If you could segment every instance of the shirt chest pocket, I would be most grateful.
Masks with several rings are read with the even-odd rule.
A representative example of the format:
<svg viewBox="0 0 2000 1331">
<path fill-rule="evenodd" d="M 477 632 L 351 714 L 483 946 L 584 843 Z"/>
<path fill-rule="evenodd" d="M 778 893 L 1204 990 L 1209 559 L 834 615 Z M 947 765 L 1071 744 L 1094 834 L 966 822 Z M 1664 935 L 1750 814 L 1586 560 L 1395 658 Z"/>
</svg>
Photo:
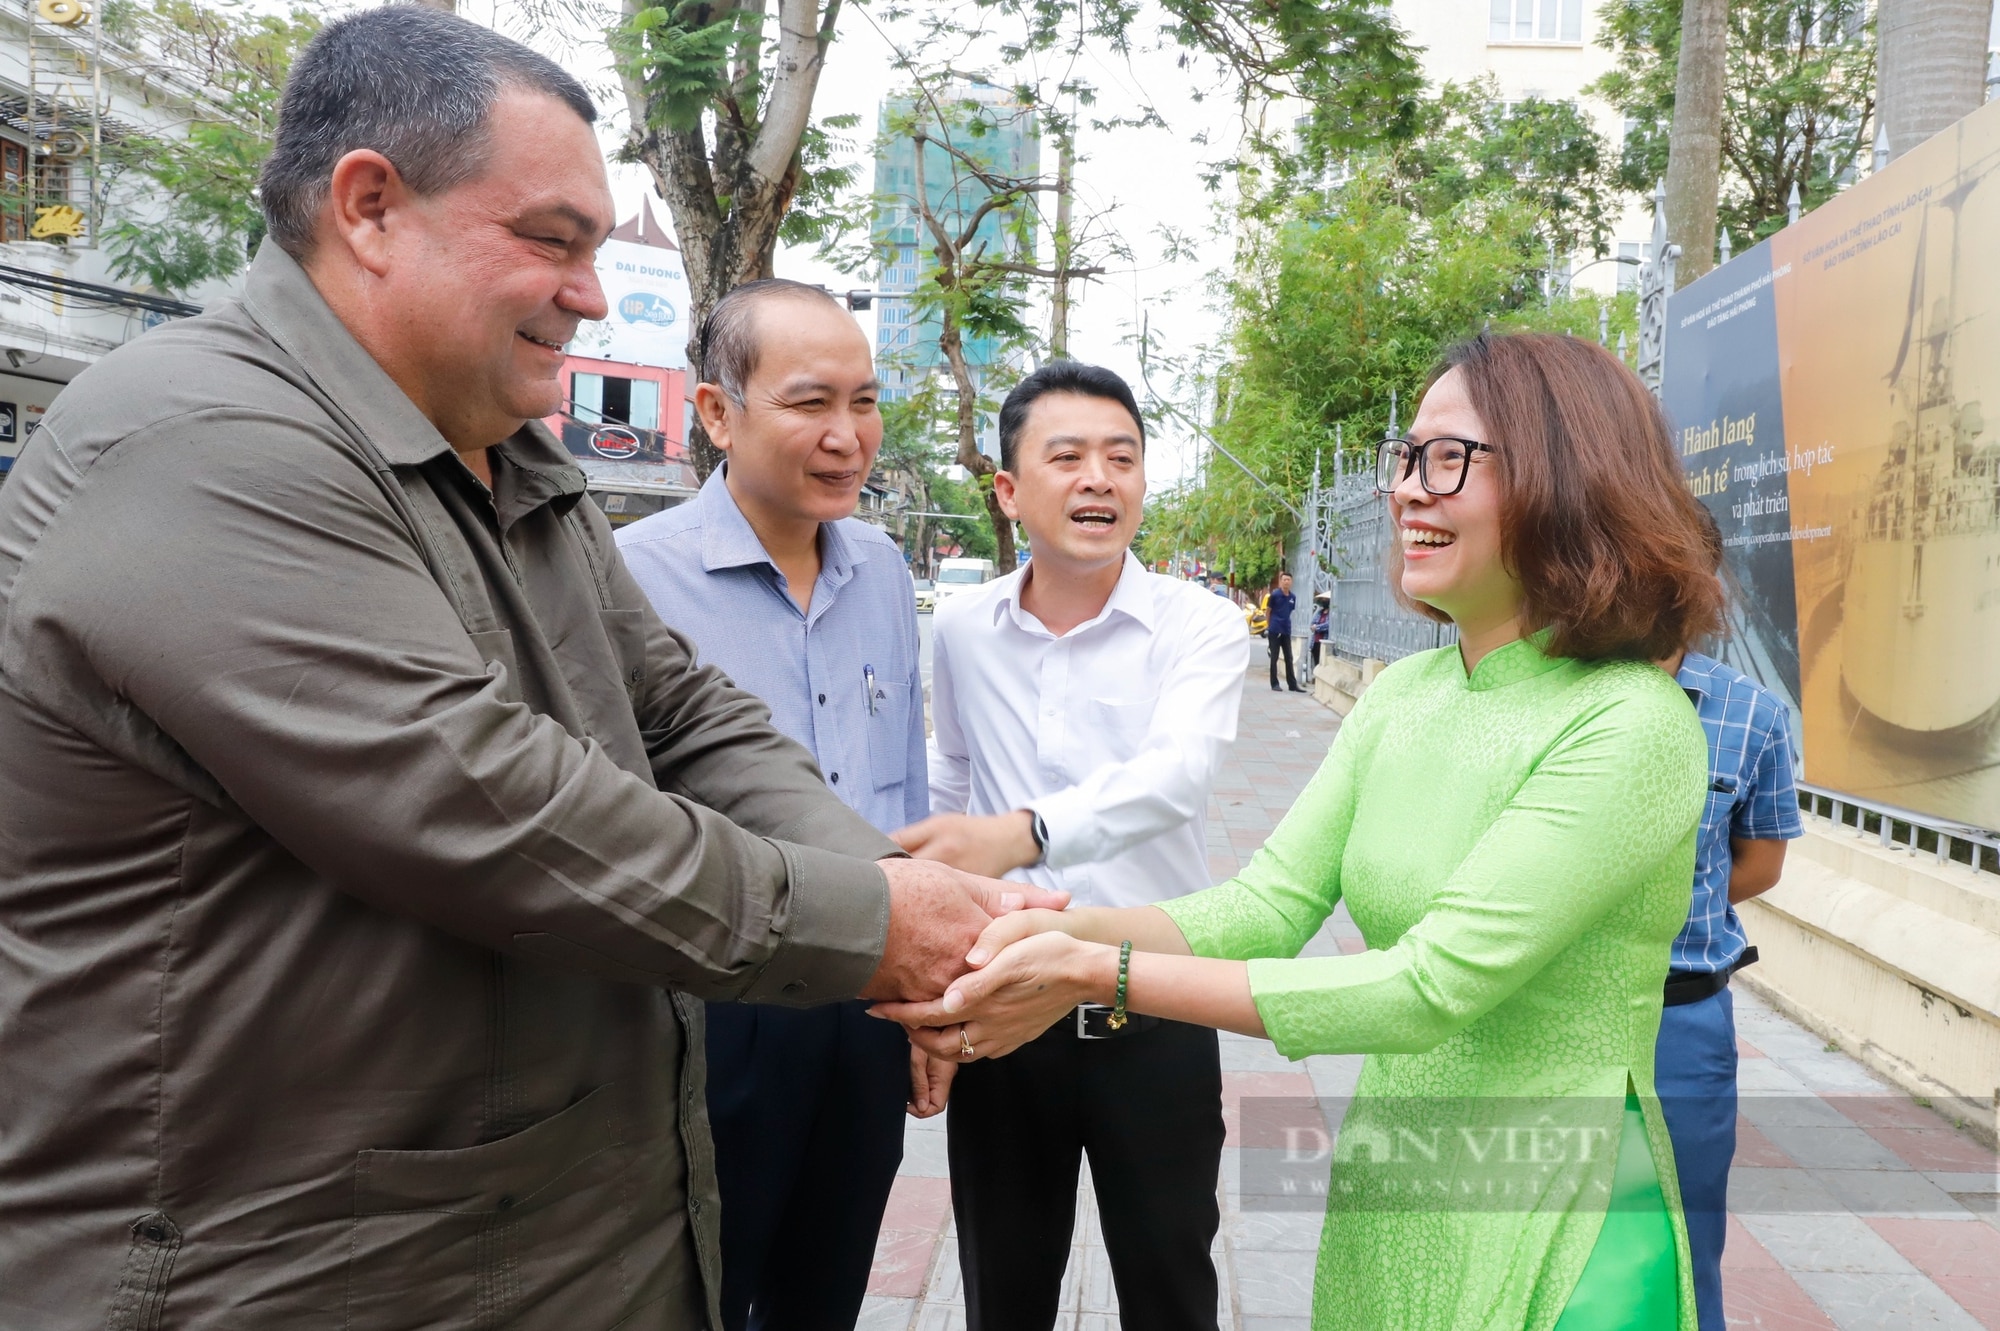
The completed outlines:
<svg viewBox="0 0 2000 1331">
<path fill-rule="evenodd" d="M 1704 833 L 1729 825 L 1739 798 L 1740 782 L 1737 773 L 1712 770 L 1702 820 Z"/>
<path fill-rule="evenodd" d="M 909 683 L 888 681 L 877 678 L 874 686 L 871 708 L 866 717 L 869 756 L 874 787 L 879 790 L 899 785 L 907 780 L 911 745 L 911 707 L 915 705 Z"/>
<path fill-rule="evenodd" d="M 1143 745 L 1152 721 L 1157 702 L 1156 695 L 1132 699 L 1091 699 L 1081 713 L 1081 726 L 1072 724 L 1069 737 L 1072 743 L 1086 744 L 1105 753 L 1115 761 L 1132 757 Z"/>
</svg>

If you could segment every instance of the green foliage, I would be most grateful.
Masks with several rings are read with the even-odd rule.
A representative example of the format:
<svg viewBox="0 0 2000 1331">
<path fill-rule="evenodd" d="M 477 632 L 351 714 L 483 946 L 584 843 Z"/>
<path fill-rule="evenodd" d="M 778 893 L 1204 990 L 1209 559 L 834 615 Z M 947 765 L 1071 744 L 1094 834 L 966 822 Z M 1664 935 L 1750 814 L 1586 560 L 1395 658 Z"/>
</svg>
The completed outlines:
<svg viewBox="0 0 2000 1331">
<path fill-rule="evenodd" d="M 1501 101 L 1497 84 L 1489 77 L 1470 85 L 1447 84 L 1421 107 L 1418 132 L 1390 155 L 1391 168 L 1417 212 L 1440 216 L 1472 198 L 1514 198 L 1536 211 L 1544 243 L 1554 243 L 1557 254 L 1605 254 L 1617 206 L 1617 185 L 1607 145 L 1575 103 L 1528 98 L 1511 104 Z"/>
<path fill-rule="evenodd" d="M 877 460 L 878 468 L 916 472 L 939 470 L 947 462 L 954 442 L 947 431 L 945 420 L 932 393 L 921 392 L 903 400 L 882 402 L 878 408 L 884 423 L 883 439 Z"/>
<path fill-rule="evenodd" d="M 740 126 L 752 125 L 758 108 L 753 97 L 747 103 L 743 94 L 756 92 L 752 80 L 736 76 L 740 69 L 756 70 L 762 29 L 762 10 L 700 0 L 680 0 L 641 8 L 608 37 L 623 72 L 643 86 L 651 127 L 684 130 L 699 128 L 704 115 L 718 103 L 726 103 Z"/>
<path fill-rule="evenodd" d="M 972 480 L 954 481 L 941 475 L 934 482 L 931 494 L 937 512 L 965 513 L 965 518 L 937 519 L 937 529 L 963 550 L 964 557 L 996 559 L 998 554 L 997 540 L 989 524 L 981 486 Z"/>
<path fill-rule="evenodd" d="M 1144 549 L 1149 560 L 1205 551 L 1213 567 L 1235 564 L 1239 585 L 1253 585 L 1274 575 L 1298 523 L 1282 502 L 1227 459 L 1230 453 L 1298 507 L 1318 460 L 1328 481 L 1336 467 L 1365 468 L 1389 421 L 1392 390 L 1406 427 L 1434 360 L 1449 343 L 1489 325 L 1599 335 L 1600 302 L 1596 296 L 1544 291 L 1550 257 L 1605 252 L 1619 199 L 1609 150 L 1578 107 L 1530 98 L 1508 106 L 1489 79 L 1466 85 L 1446 85 L 1377 137 L 1370 148 L 1338 158 L 1337 185 L 1313 185 L 1311 150 L 1265 168 L 1262 191 L 1246 199 L 1252 247 L 1231 284 L 1232 327 L 1210 417 L 1217 444 L 1204 475 L 1157 501 Z M 1636 304 L 1625 296 L 1608 305 L 1608 342 L 1636 346 Z"/>
<path fill-rule="evenodd" d="M 1595 341 L 1600 335 L 1600 313 L 1606 316 L 1603 329 L 1605 345 L 1615 351 L 1623 334 L 1627 348 L 1626 364 L 1636 361 L 1638 333 L 1638 299 L 1635 291 L 1626 291 L 1606 300 L 1593 293 L 1572 294 L 1544 303 L 1536 300 L 1492 317 L 1492 327 L 1498 331 L 1559 333 Z"/>
<path fill-rule="evenodd" d="M 1860 0 L 1735 0 L 1729 7 L 1719 223 L 1737 236 L 1760 239 L 1785 225 L 1789 193 L 1796 184 L 1806 209 L 1816 206 L 1849 182 L 1874 135 L 1874 21 Z M 1625 189 L 1648 193 L 1665 174 L 1678 64 L 1681 0 L 1614 0 L 1603 9 L 1604 28 L 1599 42 L 1617 54 L 1617 66 L 1588 89 L 1622 111 L 1633 124 L 1619 163 L 1618 180 Z"/>
<path fill-rule="evenodd" d="M 637 8 L 605 38 L 632 97 L 633 111 L 645 131 L 620 154 L 626 160 L 648 160 L 639 148 L 659 133 L 682 136 L 699 165 L 683 158 L 681 188 L 712 197 L 716 221 L 726 225 L 758 191 L 772 186 L 752 180 L 749 149 L 763 131 L 767 93 L 798 71 L 778 69 L 772 58 L 777 46 L 770 38 L 777 17 L 762 4 L 716 3 L 712 0 L 669 0 Z M 848 134 L 859 126 L 859 116 L 841 115 L 808 122 L 798 142 L 786 180 L 777 184 L 777 241 L 832 247 L 856 224 L 855 211 L 844 202 L 859 173 L 854 165 L 837 163 L 855 147 Z M 819 35 L 830 42 L 842 6 L 840 0 L 827 0 L 820 12 Z M 682 245 L 706 245 L 704 238 L 683 234 Z"/>
<path fill-rule="evenodd" d="M 972 557 L 996 558 L 997 546 L 979 486 L 974 481 L 952 481 L 944 473 L 957 449 L 955 424 L 940 392 L 927 383 L 906 400 L 881 404 L 885 437 L 876 464 L 879 470 L 899 473 L 913 483 L 913 507 L 927 511 L 964 514 L 964 518 L 934 519 L 912 523 L 910 539 L 936 540 L 932 533 L 942 534 Z M 905 550 L 914 565 L 922 565 L 926 550 Z"/>
<path fill-rule="evenodd" d="M 800 140 L 798 184 L 790 206 L 779 228 L 779 239 L 786 244 L 800 245 L 812 244 L 829 251 L 855 223 L 854 214 L 844 203 L 859 177 L 861 167 L 853 161 L 840 165 L 838 159 L 852 155 L 856 142 L 848 135 L 860 126 L 861 116 L 849 112 L 809 124 Z"/>
<path fill-rule="evenodd" d="M 1252 151 L 1281 149 L 1265 156 L 1267 165 L 1313 180 L 1350 154 L 1408 140 L 1418 134 L 1423 82 L 1417 59 L 1388 6 L 1368 0 L 1160 0 L 1166 14 L 1163 35 L 1184 48 L 1183 66 L 1207 62 L 1219 70 L 1236 99 L 1246 103 L 1256 98 L 1293 99 L 1307 108 L 1290 143 L 1255 142 Z M 1207 173 L 1213 186 L 1233 163 Z"/>
<path fill-rule="evenodd" d="M 1538 250 L 1545 217 L 1535 191 L 1412 191 L 1406 163 L 1383 161 L 1323 198 L 1297 196 L 1231 289 L 1234 318 L 1227 367 L 1216 387 L 1213 435 L 1221 445 L 1297 504 L 1309 487 L 1316 460 L 1328 482 L 1337 466 L 1349 472 L 1370 466 L 1372 445 L 1387 430 L 1392 389 L 1403 428 L 1414 413 L 1429 371 L 1446 345 L 1488 326 L 1598 335 L 1599 302 L 1589 294 L 1541 302 Z M 1155 501 L 1143 550 L 1149 561 L 1202 550 L 1218 568 L 1234 561 L 1239 584 L 1256 585 L 1274 575 L 1297 523 L 1278 500 L 1217 453 L 1202 476 Z M 1636 302 L 1628 295 L 1611 302 L 1608 341 L 1615 345 L 1620 331 L 1636 346 Z"/>
<path fill-rule="evenodd" d="M 108 142 L 103 152 L 108 173 L 121 184 L 133 184 L 145 221 L 126 215 L 102 229 L 114 274 L 177 295 L 205 281 L 224 279 L 241 270 L 263 235 L 263 217 L 252 191 L 275 134 L 278 102 L 292 59 L 322 25 L 318 13 L 301 5 L 281 13 L 255 12 L 242 0 L 203 5 L 187 0 L 154 0 L 150 5 L 126 1 L 105 14 L 112 35 L 151 36 L 175 64 L 198 74 L 208 89 L 215 112 L 188 125 L 185 137 L 130 135 Z"/>
<path fill-rule="evenodd" d="M 922 46 L 963 52 L 972 30 L 995 30 L 1002 56 L 1011 65 L 1028 64 L 1035 55 L 1092 51 L 1097 59 L 1123 59 L 1131 50 L 1143 18 L 1158 19 L 1157 39 L 1177 49 L 1198 99 L 1219 94 L 1246 106 L 1264 100 L 1287 100 L 1303 106 L 1307 148 L 1324 163 L 1354 150 L 1411 134 L 1422 81 L 1416 57 L 1387 7 L 1372 0 L 1160 0 L 1151 8 L 1129 0 L 978 0 L 966 6 L 920 4 L 910 0 L 890 0 L 874 10 L 885 21 L 915 16 L 926 30 Z M 1156 111 L 1142 101 L 1092 125 L 1162 123 Z M 1093 102 L 1089 87 L 1068 76 L 1044 104 L 1055 105 L 1075 93 L 1085 107 Z M 1238 163 L 1215 163 L 1207 174 L 1215 184 Z"/>
</svg>

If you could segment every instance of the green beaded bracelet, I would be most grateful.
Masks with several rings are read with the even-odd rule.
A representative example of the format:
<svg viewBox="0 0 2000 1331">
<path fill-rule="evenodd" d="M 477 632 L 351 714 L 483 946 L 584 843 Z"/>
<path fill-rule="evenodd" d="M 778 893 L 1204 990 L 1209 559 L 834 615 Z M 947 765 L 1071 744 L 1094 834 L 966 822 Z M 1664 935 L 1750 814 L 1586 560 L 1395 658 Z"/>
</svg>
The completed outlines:
<svg viewBox="0 0 2000 1331">
<path fill-rule="evenodd" d="M 1120 945 L 1119 968 L 1113 1009 L 1107 1020 L 1107 1026 L 1112 1030 L 1120 1030 L 1127 1022 L 1126 1006 L 1129 972 L 1129 964 L 1133 946 L 1131 940 L 1123 940 Z"/>
</svg>

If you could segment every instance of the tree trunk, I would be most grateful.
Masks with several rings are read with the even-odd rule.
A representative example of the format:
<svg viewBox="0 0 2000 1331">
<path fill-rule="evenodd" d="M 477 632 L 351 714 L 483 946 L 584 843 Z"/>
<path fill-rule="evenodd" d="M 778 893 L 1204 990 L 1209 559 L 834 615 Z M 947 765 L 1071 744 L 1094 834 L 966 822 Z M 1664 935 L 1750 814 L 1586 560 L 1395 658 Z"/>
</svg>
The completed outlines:
<svg viewBox="0 0 2000 1331">
<path fill-rule="evenodd" d="M 1878 11 L 1878 121 L 1886 134 L 1889 159 L 1894 159 L 1983 105 L 1993 0 L 1881 0 Z"/>
<path fill-rule="evenodd" d="M 1714 268 L 1722 127 L 1726 78 L 1727 0 L 1683 0 L 1681 34 L 1665 190 L 1667 241 L 1680 247 L 1678 278 L 1682 286 Z"/>
<path fill-rule="evenodd" d="M 996 470 L 995 462 L 978 449 L 976 406 L 977 391 L 964 356 L 961 334 L 954 313 L 947 307 L 942 313 L 938 345 L 952 373 L 956 390 L 956 416 L 958 439 L 956 462 L 972 474 L 983 494 L 996 543 L 996 565 L 1001 573 L 1012 572 L 1017 565 L 1012 522 L 1004 512 L 988 479 Z"/>
<path fill-rule="evenodd" d="M 1068 358 L 1067 338 L 1070 305 L 1069 290 L 1071 261 L 1073 256 L 1072 209 L 1074 154 L 1072 131 L 1063 133 L 1058 140 L 1058 162 L 1056 192 L 1056 214 L 1053 238 L 1055 276 L 1052 281 L 1050 359 L 1056 360 Z"/>
<path fill-rule="evenodd" d="M 796 192 L 800 169 L 799 148 L 842 0 L 828 0 L 822 12 L 818 0 L 778 0 L 778 37 L 762 54 L 768 66 L 741 70 L 718 102 L 746 103 L 755 119 L 748 125 L 732 124 L 718 108 L 712 143 L 700 119 L 685 127 L 662 125 L 637 70 L 619 70 L 634 128 L 630 145 L 636 158 L 647 167 L 672 216 L 690 290 L 687 383 L 700 383 L 706 359 L 702 336 L 709 315 L 730 288 L 772 275 L 779 228 Z M 697 420 L 689 427 L 688 456 L 703 481 L 722 459 Z M 646 0 L 621 0 L 627 22 L 655 5 Z"/>
</svg>

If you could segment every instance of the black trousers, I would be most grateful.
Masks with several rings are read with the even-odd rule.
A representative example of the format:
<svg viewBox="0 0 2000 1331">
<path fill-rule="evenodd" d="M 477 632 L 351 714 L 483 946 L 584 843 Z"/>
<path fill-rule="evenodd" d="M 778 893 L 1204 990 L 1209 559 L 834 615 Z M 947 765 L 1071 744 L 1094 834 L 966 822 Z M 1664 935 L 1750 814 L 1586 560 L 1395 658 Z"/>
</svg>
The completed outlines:
<svg viewBox="0 0 2000 1331">
<path fill-rule="evenodd" d="M 846 1002 L 805 1010 L 722 1003 L 707 1005 L 708 1098 L 721 1200 L 722 1310 L 726 1331 L 851 1331 L 859 1316 L 883 1214 L 902 1155 L 905 1109 L 909 1093 L 908 1042 L 900 1026 L 866 1016 L 864 1002 Z"/>
<path fill-rule="evenodd" d="M 1278 662 L 1281 652 L 1284 660 L 1286 685 L 1294 690 L 1298 688 L 1294 671 L 1292 636 L 1288 633 L 1283 635 L 1273 635 L 1268 638 L 1270 666 L 1270 682 L 1274 689 L 1278 687 Z"/>
<path fill-rule="evenodd" d="M 1072 1237 L 1081 1156 L 1088 1156 L 1123 1327 L 1150 1331 L 1217 1331 L 1218 1282 L 1209 1252 L 1219 1226 L 1218 1175 L 1224 1136 L 1218 1044 L 1214 1030 L 1172 1022 L 1107 1040 L 1079 1040 L 1072 1017 L 1007 1057 L 968 1064 L 958 1072 L 947 1115 L 952 1191 L 969 1331 L 1045 1331 L 1054 1324 Z"/>
</svg>

